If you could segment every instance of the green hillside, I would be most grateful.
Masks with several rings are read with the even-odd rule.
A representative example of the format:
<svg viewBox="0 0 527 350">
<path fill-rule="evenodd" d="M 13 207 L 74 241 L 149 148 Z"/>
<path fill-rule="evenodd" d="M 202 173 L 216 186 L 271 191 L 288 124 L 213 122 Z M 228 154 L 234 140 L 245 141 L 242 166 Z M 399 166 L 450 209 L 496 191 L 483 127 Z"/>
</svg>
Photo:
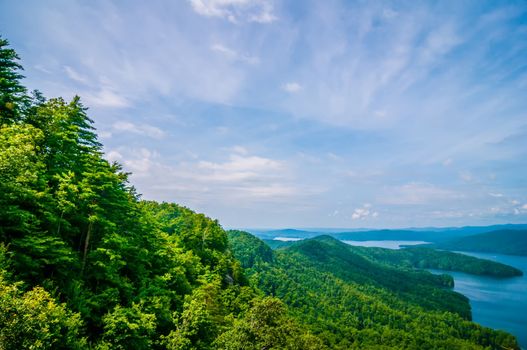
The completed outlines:
<svg viewBox="0 0 527 350">
<path fill-rule="evenodd" d="M 522 271 L 516 268 L 497 262 L 477 258 L 462 254 L 428 248 L 416 247 L 411 247 L 397 250 L 371 247 L 371 248 L 351 246 L 350 250 L 356 253 L 378 262 L 386 263 L 401 268 L 429 268 L 450 271 L 456 271 L 479 275 L 483 275 L 504 278 L 524 275 Z"/>
<path fill-rule="evenodd" d="M 527 230 L 499 230 L 473 235 L 436 244 L 433 246 L 441 249 L 463 251 L 483 252 L 516 255 L 527 256 Z"/>
<path fill-rule="evenodd" d="M 503 332 L 490 330 L 470 322 L 470 308 L 465 297 L 450 290 L 452 280 L 447 276 L 436 276 L 424 271 L 406 271 L 375 262 L 353 252 L 348 245 L 327 236 L 323 236 L 295 243 L 287 248 L 274 251 L 272 261 L 255 256 L 251 259 L 257 262 L 249 269 L 249 279 L 267 294 L 278 297 L 286 302 L 295 318 L 304 324 L 330 348 L 339 349 L 359 348 L 412 349 L 481 349 L 488 347 L 496 349 L 503 347 L 517 348 L 513 337 Z M 256 250 L 239 251 L 245 247 L 261 245 L 259 239 L 247 233 L 243 235 L 228 235 L 235 255 L 258 254 Z"/>
<path fill-rule="evenodd" d="M 423 247 L 419 247 L 411 246 L 404 249 L 391 249 L 372 247 L 363 247 L 350 245 L 348 249 L 355 253 L 377 262 L 391 265 L 398 268 L 415 269 L 424 269 L 428 268 L 449 271 L 457 271 L 472 274 L 504 278 L 524 275 L 522 271 L 516 268 L 497 262 L 477 258 L 462 254 Z M 272 249 L 279 249 L 289 247 L 298 242 L 270 240 L 265 239 L 262 241 Z"/>
<path fill-rule="evenodd" d="M 260 349 L 264 348 L 307 349 L 320 342 L 287 316 L 286 308 L 280 300 L 264 297 L 260 291 L 249 285 L 239 261 L 229 252 L 226 233 L 217 222 L 176 204 L 141 201 L 120 165 L 105 160 L 91 120 L 78 96 L 69 102 L 61 98 L 45 99 L 39 92 L 29 95 L 20 83 L 21 75 L 16 53 L 0 37 L 0 349 Z"/>
</svg>

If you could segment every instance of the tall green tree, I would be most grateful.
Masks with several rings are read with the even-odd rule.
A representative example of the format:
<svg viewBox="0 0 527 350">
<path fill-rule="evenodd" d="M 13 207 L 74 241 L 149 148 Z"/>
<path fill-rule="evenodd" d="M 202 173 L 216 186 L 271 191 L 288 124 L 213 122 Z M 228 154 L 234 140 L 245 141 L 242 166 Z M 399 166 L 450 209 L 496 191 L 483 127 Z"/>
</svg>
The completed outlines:
<svg viewBox="0 0 527 350">
<path fill-rule="evenodd" d="M 22 111 L 28 104 L 29 100 L 26 94 L 26 88 L 19 81 L 24 77 L 19 73 L 23 69 L 19 62 L 19 58 L 15 50 L 8 47 L 8 41 L 0 36 L 0 125 L 12 123 L 18 121 L 22 118 Z"/>
</svg>

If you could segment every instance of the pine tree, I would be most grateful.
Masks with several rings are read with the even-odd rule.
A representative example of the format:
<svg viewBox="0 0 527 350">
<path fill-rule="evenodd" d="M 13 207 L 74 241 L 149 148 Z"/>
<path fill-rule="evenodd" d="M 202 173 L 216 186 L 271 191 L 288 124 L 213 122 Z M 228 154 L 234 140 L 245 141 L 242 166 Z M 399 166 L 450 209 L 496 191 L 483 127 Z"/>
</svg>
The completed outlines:
<svg viewBox="0 0 527 350">
<path fill-rule="evenodd" d="M 20 84 L 20 80 L 24 77 L 18 72 L 24 69 L 18 62 L 19 58 L 15 50 L 8 48 L 8 41 L 0 37 L 0 124 L 8 124 L 21 120 L 21 112 L 29 103 L 29 99 L 26 93 L 26 88 Z"/>
</svg>

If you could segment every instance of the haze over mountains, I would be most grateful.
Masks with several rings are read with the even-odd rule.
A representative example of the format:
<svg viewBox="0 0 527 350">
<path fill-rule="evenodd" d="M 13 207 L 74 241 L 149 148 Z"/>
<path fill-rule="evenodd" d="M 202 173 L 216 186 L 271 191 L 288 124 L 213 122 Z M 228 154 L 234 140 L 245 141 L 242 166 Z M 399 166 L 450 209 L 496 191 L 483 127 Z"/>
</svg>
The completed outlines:
<svg viewBox="0 0 527 350">
<path fill-rule="evenodd" d="M 499 232 L 504 230 L 515 231 L 527 230 L 527 224 L 506 224 L 502 225 L 478 226 L 436 228 L 435 227 L 427 228 L 389 229 L 380 230 L 376 229 L 326 229 L 322 228 L 306 229 L 271 229 L 267 230 L 253 229 L 246 229 L 247 231 L 265 239 L 272 239 L 276 237 L 297 238 L 309 238 L 324 234 L 328 234 L 336 238 L 343 240 L 355 240 L 359 241 L 376 240 L 402 240 L 436 242 L 441 242 L 457 238 L 494 231 L 498 232 L 496 235 L 499 236 Z M 518 233 L 515 237 L 522 239 L 524 235 Z"/>
<path fill-rule="evenodd" d="M 512 230 L 497 230 L 458 238 L 449 240 L 432 245 L 433 247 L 441 249 L 480 252 L 498 253 L 505 254 L 527 256 L 527 230 Z"/>
</svg>

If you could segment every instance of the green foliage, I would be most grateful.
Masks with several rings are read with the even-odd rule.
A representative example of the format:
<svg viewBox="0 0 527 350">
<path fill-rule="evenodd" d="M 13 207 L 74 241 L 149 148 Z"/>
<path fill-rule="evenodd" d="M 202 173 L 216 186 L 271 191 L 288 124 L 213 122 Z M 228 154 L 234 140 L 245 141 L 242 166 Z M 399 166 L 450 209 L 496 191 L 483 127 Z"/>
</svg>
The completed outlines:
<svg viewBox="0 0 527 350">
<path fill-rule="evenodd" d="M 20 284 L 9 284 L 0 276 L 0 349 L 82 349 L 86 347 L 86 341 L 81 335 L 82 322 L 79 314 L 73 313 L 67 309 L 65 304 L 58 304 L 42 287 L 36 287 L 24 293 L 20 288 Z"/>
<path fill-rule="evenodd" d="M 277 350 L 282 349 L 296 350 L 321 349 L 326 348 L 320 339 L 313 335 L 302 330 L 287 314 L 287 310 L 285 306 L 279 299 L 268 297 L 257 301 L 247 313 L 244 318 L 236 320 L 232 329 L 222 334 L 216 341 L 215 345 L 217 349 L 233 350 L 252 349 L 256 350 L 263 349 L 273 349 Z"/>
<path fill-rule="evenodd" d="M 143 310 L 143 306 L 140 304 L 133 303 L 131 307 L 127 308 L 116 305 L 113 310 L 103 317 L 104 330 L 103 337 L 103 342 L 99 346 L 100 348 L 121 349 L 119 350 L 135 349 L 139 350 L 144 349 L 150 349 L 153 344 L 153 339 L 155 335 L 156 323 L 156 315 L 147 313 Z"/>
<path fill-rule="evenodd" d="M 376 248 L 352 247 L 351 250 L 366 257 L 375 261 L 389 264 L 393 266 L 409 268 L 407 269 L 417 268 L 421 269 L 426 268 L 438 269 L 450 271 L 457 271 L 479 275 L 487 275 L 495 277 L 510 277 L 523 275 L 522 271 L 510 266 L 496 262 L 473 257 L 462 254 L 444 251 L 440 251 L 429 248 L 411 247 L 405 249 L 395 250 Z"/>
<path fill-rule="evenodd" d="M 38 215 L 42 209 L 39 203 L 46 194 L 41 175 L 44 169 L 42 158 L 39 154 L 39 144 L 43 137 L 42 131 L 31 126 L 32 125 L 0 125 L 0 223 L 0 239 L 9 240 L 34 231 L 38 229 L 39 221 Z"/>
<path fill-rule="evenodd" d="M 8 48 L 8 41 L 4 39 L 0 35 L 0 125 L 7 123 L 17 122 L 23 109 L 27 104 L 28 100 L 26 96 L 26 89 L 20 84 L 20 80 L 24 77 L 19 73 L 23 68 L 18 62 L 19 58 L 16 52 L 12 49 Z"/>
<path fill-rule="evenodd" d="M 434 275 L 426 271 L 414 270 L 405 271 L 394 267 L 382 265 L 368 259 L 362 255 L 356 253 L 353 247 L 328 236 L 320 236 L 313 239 L 302 241 L 291 246 L 286 251 L 297 254 L 301 259 L 306 259 L 307 263 L 314 264 L 322 271 L 329 272 L 346 281 L 351 281 L 362 284 L 376 286 L 388 289 L 408 301 L 430 309 L 455 312 L 466 318 L 470 318 L 470 309 L 467 298 L 459 294 L 443 288 L 453 286 L 453 281 L 451 277 Z"/>
<path fill-rule="evenodd" d="M 460 238 L 436 244 L 435 247 L 442 249 L 464 251 L 486 252 L 493 253 L 527 256 L 527 230 L 497 230 L 489 232 L 474 235 Z"/>
<path fill-rule="evenodd" d="M 330 237 L 318 237 L 293 244 L 288 248 L 276 250 L 272 262 L 254 265 L 249 271 L 249 279 L 267 294 L 280 298 L 289 306 L 290 313 L 330 348 L 337 349 L 401 349 L 453 349 L 518 348 L 516 341 L 511 335 L 479 326 L 465 319 L 470 315 L 467 299 L 447 289 L 450 281 L 426 272 L 399 270 L 386 264 L 381 264 L 354 252 L 353 248 Z M 233 242 L 231 247 L 241 246 Z"/>
<path fill-rule="evenodd" d="M 283 241 L 272 239 L 263 239 L 262 241 L 265 243 L 273 250 L 282 248 L 287 247 L 295 243 L 295 241 Z"/>
<path fill-rule="evenodd" d="M 265 243 L 248 233 L 241 231 L 231 230 L 227 232 L 232 251 L 236 251 L 236 256 L 244 268 L 251 267 L 257 263 L 262 262 L 272 262 L 272 251 Z"/>
</svg>

